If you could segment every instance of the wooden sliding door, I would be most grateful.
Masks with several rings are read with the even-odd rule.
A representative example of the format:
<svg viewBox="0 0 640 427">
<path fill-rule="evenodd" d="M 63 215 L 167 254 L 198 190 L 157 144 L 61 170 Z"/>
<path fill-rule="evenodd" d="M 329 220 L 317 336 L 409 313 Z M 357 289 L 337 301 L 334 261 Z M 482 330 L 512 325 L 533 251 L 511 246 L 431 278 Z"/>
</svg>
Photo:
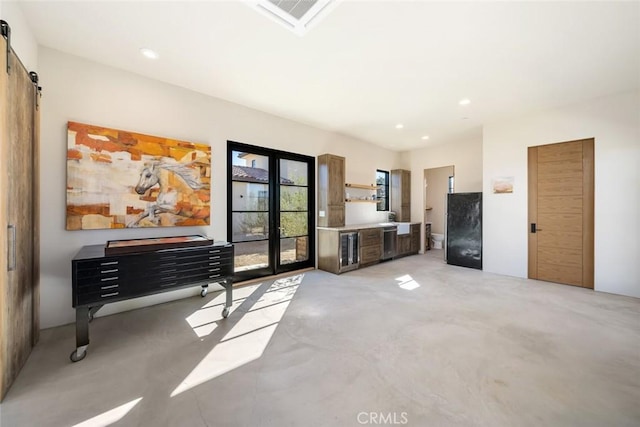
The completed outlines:
<svg viewBox="0 0 640 427">
<path fill-rule="evenodd" d="M 7 56 L 7 39 L 0 36 L 0 157 L 2 161 L 2 176 L 0 180 L 0 219 L 3 232 L 0 245 L 0 401 L 4 397 L 26 361 L 38 337 L 39 329 L 39 302 L 38 197 L 38 159 L 39 115 L 37 111 L 37 99 L 39 95 L 35 75 L 28 72 L 11 49 Z"/>
</svg>

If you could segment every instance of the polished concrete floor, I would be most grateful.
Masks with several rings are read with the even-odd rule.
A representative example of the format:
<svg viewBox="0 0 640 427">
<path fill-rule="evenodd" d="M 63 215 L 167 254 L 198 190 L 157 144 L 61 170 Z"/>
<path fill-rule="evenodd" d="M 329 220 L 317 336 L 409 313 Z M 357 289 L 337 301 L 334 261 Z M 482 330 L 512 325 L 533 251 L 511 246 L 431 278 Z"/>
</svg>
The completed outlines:
<svg viewBox="0 0 640 427">
<path fill-rule="evenodd" d="M 435 250 L 427 255 L 412 256 L 338 276 L 318 271 L 236 288 L 234 310 L 227 320 L 220 319 L 222 295 L 210 294 L 93 320 L 91 327 L 92 342 L 86 360 L 70 364 L 68 356 L 74 345 L 73 325 L 47 330 L 1 407 L 1 427 L 28 426 L 348 426 L 371 425 L 447 426 L 640 426 L 640 300 L 561 285 L 505 277 L 443 264 Z"/>
</svg>

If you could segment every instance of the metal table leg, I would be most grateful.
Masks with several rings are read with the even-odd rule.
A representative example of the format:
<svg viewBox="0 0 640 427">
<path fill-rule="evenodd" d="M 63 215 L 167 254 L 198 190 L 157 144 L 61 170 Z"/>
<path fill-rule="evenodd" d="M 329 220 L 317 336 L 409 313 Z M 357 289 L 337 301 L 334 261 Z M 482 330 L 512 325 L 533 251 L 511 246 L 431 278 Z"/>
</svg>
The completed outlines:
<svg viewBox="0 0 640 427">
<path fill-rule="evenodd" d="M 71 354 L 69 359 L 73 362 L 81 361 L 86 355 L 86 350 L 89 344 L 89 317 L 90 307 L 76 307 L 76 349 Z"/>
<path fill-rule="evenodd" d="M 226 301 L 225 306 L 222 312 L 223 319 L 224 318 L 228 317 L 231 308 L 233 304 L 233 299 L 232 292 L 233 284 L 231 279 L 228 278 L 224 280 L 223 285 L 225 287 L 226 297 Z"/>
<path fill-rule="evenodd" d="M 88 307 L 76 307 L 76 348 L 70 355 L 70 360 L 73 362 L 78 362 L 86 357 L 87 349 L 89 342 L 89 323 L 93 318 L 94 315 L 103 305 Z"/>
</svg>

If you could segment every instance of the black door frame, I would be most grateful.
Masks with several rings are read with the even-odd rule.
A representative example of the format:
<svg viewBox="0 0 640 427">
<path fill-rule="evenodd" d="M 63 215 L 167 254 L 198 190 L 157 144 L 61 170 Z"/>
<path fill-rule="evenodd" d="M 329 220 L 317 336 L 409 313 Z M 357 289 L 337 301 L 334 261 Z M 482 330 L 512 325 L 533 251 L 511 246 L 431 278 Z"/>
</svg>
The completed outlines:
<svg viewBox="0 0 640 427">
<path fill-rule="evenodd" d="M 232 243 L 233 229 L 233 203 L 232 199 L 233 187 L 232 164 L 234 151 L 244 151 L 269 157 L 269 171 L 270 177 L 268 185 L 269 197 L 268 201 L 269 211 L 269 241 L 268 245 L 269 257 L 269 267 L 238 272 L 234 273 L 234 281 L 243 281 L 287 272 L 315 266 L 315 157 L 257 146 L 228 140 L 227 145 L 227 240 Z M 280 237 L 280 212 L 279 208 L 280 192 L 279 159 L 304 162 L 309 165 L 308 170 L 308 259 L 304 261 L 281 265 L 279 245 Z"/>
</svg>

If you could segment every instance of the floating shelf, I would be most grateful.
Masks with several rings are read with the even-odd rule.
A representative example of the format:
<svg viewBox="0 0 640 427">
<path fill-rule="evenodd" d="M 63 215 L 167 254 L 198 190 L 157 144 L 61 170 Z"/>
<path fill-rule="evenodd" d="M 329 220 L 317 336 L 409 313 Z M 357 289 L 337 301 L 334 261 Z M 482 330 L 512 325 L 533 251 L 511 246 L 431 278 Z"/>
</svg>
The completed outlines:
<svg viewBox="0 0 640 427">
<path fill-rule="evenodd" d="M 346 183 L 344 187 L 361 189 L 370 190 L 377 190 L 379 186 L 375 185 L 355 184 L 350 183 Z"/>
</svg>

